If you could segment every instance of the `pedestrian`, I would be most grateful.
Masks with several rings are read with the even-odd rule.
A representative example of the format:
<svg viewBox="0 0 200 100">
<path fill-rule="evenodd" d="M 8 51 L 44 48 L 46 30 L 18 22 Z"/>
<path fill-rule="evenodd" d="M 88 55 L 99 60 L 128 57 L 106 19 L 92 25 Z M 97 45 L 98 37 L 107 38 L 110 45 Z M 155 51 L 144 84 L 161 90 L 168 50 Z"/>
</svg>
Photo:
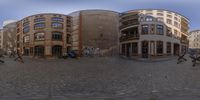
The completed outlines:
<svg viewBox="0 0 200 100">
<path fill-rule="evenodd" d="M 21 61 L 19 62 L 24 63 L 23 59 L 22 58 L 22 54 L 20 50 L 21 49 L 17 49 L 17 58 L 14 59 L 14 61 Z"/>
</svg>

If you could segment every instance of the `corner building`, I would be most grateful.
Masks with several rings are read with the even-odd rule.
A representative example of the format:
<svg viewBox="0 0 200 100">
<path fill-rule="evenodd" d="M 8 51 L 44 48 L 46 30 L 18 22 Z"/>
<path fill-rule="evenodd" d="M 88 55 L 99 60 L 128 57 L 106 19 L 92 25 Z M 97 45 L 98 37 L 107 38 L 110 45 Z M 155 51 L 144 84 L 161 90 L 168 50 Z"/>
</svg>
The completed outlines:
<svg viewBox="0 0 200 100">
<path fill-rule="evenodd" d="M 71 17 L 66 15 L 60 14 L 54 14 L 48 13 L 50 14 L 39 14 L 30 16 L 23 19 L 17 22 L 17 48 L 21 50 L 22 51 L 24 55 L 28 56 L 37 57 L 60 57 L 65 53 L 69 51 L 71 47 L 71 39 L 70 41 L 71 33 L 70 35 L 71 29 Z"/>
<path fill-rule="evenodd" d="M 175 12 L 161 9 L 142 9 L 140 10 L 134 10 L 125 12 L 120 14 L 120 55 L 128 57 L 136 58 L 157 58 L 176 55 L 179 55 L 184 52 L 187 51 L 188 45 L 189 43 L 187 38 L 188 36 L 189 24 L 189 20 L 185 17 Z"/>
</svg>

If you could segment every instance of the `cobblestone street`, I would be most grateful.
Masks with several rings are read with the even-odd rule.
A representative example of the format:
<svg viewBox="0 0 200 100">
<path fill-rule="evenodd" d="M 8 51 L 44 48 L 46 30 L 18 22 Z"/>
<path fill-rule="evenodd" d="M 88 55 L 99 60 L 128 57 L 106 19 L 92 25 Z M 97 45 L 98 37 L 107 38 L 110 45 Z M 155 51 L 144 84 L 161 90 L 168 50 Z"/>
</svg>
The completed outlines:
<svg viewBox="0 0 200 100">
<path fill-rule="evenodd" d="M 137 61 L 128 60 L 119 58 L 91 58 L 69 59 L 51 60 L 37 59 L 25 58 L 25 62 L 24 64 L 13 61 L 13 59 L 9 58 L 5 58 L 5 63 L 0 65 L 0 100 L 200 100 L 200 65 L 193 67 L 190 59 L 188 57 L 188 61 L 177 65 L 176 62 L 177 59 L 173 58 L 169 60 L 153 62 Z"/>
</svg>

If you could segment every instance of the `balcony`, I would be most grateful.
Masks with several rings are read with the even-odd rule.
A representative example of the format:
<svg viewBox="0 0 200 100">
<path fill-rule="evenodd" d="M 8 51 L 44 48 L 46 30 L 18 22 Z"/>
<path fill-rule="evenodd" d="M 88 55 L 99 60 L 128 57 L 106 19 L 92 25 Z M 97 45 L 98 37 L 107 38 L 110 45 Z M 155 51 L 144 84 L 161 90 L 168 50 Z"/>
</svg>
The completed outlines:
<svg viewBox="0 0 200 100">
<path fill-rule="evenodd" d="M 181 39 L 181 43 L 184 44 L 189 44 L 189 40 L 183 39 Z"/>
<path fill-rule="evenodd" d="M 133 23 L 123 24 L 119 27 L 120 29 L 120 30 L 127 27 L 137 25 L 139 25 L 139 22 L 131 22 Z"/>
<path fill-rule="evenodd" d="M 139 40 L 139 35 L 129 35 L 125 36 L 121 36 L 120 38 L 120 42 L 128 41 L 133 40 Z"/>
</svg>

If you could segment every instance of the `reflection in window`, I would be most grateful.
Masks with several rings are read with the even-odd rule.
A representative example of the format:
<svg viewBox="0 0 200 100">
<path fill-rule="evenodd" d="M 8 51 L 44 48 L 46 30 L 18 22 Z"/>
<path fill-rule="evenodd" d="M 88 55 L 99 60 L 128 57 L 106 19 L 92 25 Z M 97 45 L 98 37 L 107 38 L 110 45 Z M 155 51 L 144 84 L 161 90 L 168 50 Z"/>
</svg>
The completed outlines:
<svg viewBox="0 0 200 100">
<path fill-rule="evenodd" d="M 63 18 L 54 17 L 53 16 L 52 21 L 63 22 Z"/>
<path fill-rule="evenodd" d="M 25 33 L 29 32 L 30 28 L 31 27 L 27 26 L 23 28 L 23 33 Z"/>
<path fill-rule="evenodd" d="M 38 23 L 34 25 L 34 28 L 37 29 L 41 29 L 45 27 L 45 23 Z"/>
<path fill-rule="evenodd" d="M 142 25 L 142 34 L 148 34 L 148 25 Z"/>
<path fill-rule="evenodd" d="M 62 33 L 60 32 L 53 32 L 52 35 L 52 40 L 60 40 L 58 41 L 62 40 Z"/>
<path fill-rule="evenodd" d="M 63 28 L 63 24 L 62 23 L 54 22 L 52 24 L 53 29 L 54 28 Z"/>
<path fill-rule="evenodd" d="M 162 35 L 164 34 L 164 30 L 162 25 L 158 25 L 156 26 L 157 28 L 156 32 L 157 30 L 157 34 Z"/>
<path fill-rule="evenodd" d="M 35 40 L 44 40 L 45 38 L 44 39 L 45 35 L 43 32 L 38 32 L 40 33 L 35 33 L 35 37 L 34 35 Z"/>
<path fill-rule="evenodd" d="M 147 21 L 153 21 L 153 17 L 152 16 L 148 16 L 144 19 Z"/>
</svg>

